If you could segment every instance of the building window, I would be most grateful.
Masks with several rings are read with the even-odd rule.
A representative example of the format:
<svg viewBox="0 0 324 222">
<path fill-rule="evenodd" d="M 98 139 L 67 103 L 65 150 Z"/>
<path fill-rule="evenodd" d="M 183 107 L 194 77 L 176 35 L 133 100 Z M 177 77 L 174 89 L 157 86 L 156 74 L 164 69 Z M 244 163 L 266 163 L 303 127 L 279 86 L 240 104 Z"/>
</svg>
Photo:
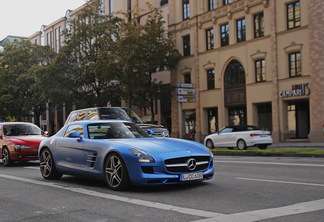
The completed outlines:
<svg viewBox="0 0 324 222">
<path fill-rule="evenodd" d="M 301 56 L 300 52 L 296 52 L 296 53 L 289 54 L 289 73 L 290 77 L 302 76 L 301 75 Z"/>
<path fill-rule="evenodd" d="M 208 11 L 215 9 L 215 0 L 208 0 Z"/>
<path fill-rule="evenodd" d="M 220 28 L 221 46 L 225 46 L 229 45 L 229 24 L 223 24 L 225 25 L 221 25 Z"/>
<path fill-rule="evenodd" d="M 190 18 L 190 7 L 189 0 L 182 0 L 183 10 L 183 18 L 184 20 Z"/>
<path fill-rule="evenodd" d="M 245 19 L 241 19 L 236 21 L 237 35 L 237 42 L 242 42 L 246 40 L 246 23 Z"/>
<path fill-rule="evenodd" d="M 207 29 L 206 32 L 206 50 L 209 50 L 214 49 L 214 31 L 211 27 L 211 29 Z"/>
<path fill-rule="evenodd" d="M 163 5 L 168 4 L 168 0 L 161 0 L 160 5 L 163 6 Z"/>
<path fill-rule="evenodd" d="M 287 23 L 288 29 L 292 29 L 298 27 L 300 27 L 301 23 L 300 3 L 299 1 L 298 1 L 292 3 L 287 5 Z"/>
<path fill-rule="evenodd" d="M 255 70 L 256 78 L 256 82 L 262 82 L 266 80 L 265 77 L 266 77 L 265 66 L 265 60 L 263 59 L 261 60 L 259 60 L 255 61 Z"/>
<path fill-rule="evenodd" d="M 191 84 L 191 74 L 189 73 L 185 74 L 184 75 L 184 83 Z"/>
<path fill-rule="evenodd" d="M 183 39 L 183 56 L 189 56 L 191 55 L 190 42 L 190 35 L 186 35 L 188 36 L 184 36 Z"/>
<path fill-rule="evenodd" d="M 216 108 L 209 108 L 207 109 L 208 115 L 208 134 L 216 133 L 218 130 L 218 109 Z"/>
<path fill-rule="evenodd" d="M 215 89 L 215 73 L 214 69 L 209 69 L 211 70 L 207 70 L 207 89 L 210 90 Z"/>
<path fill-rule="evenodd" d="M 231 0 L 223 0 L 223 5 L 226 5 L 231 3 Z"/>
<path fill-rule="evenodd" d="M 263 12 L 255 15 L 254 16 L 254 37 L 256 38 L 264 36 L 264 17 Z"/>
<path fill-rule="evenodd" d="M 109 15 L 112 15 L 114 10 L 114 3 L 113 5 L 114 1 L 115 0 L 109 0 Z"/>
</svg>

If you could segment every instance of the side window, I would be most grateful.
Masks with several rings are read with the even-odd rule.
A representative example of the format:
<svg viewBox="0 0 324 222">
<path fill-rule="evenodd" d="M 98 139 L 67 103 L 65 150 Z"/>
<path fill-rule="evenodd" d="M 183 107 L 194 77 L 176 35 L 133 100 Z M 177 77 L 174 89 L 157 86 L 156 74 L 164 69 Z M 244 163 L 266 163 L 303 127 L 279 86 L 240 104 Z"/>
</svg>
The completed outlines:
<svg viewBox="0 0 324 222">
<path fill-rule="evenodd" d="M 219 132 L 221 133 L 228 133 L 233 132 L 233 128 L 224 128 L 224 129 Z"/>
<path fill-rule="evenodd" d="M 66 123 L 71 122 L 77 121 L 78 112 L 72 112 L 69 117 L 67 121 L 68 122 Z"/>
<path fill-rule="evenodd" d="M 75 131 L 79 132 L 80 136 L 84 137 L 82 136 L 84 136 L 83 129 L 82 125 L 70 125 L 66 130 L 65 135 L 64 133 L 64 137 L 68 137 L 69 133 L 73 131 Z"/>
<path fill-rule="evenodd" d="M 78 116 L 78 120 L 86 120 L 86 117 L 87 111 L 81 111 Z"/>
<path fill-rule="evenodd" d="M 89 110 L 88 113 L 87 119 L 90 120 L 98 120 L 99 118 L 97 110 Z"/>
</svg>

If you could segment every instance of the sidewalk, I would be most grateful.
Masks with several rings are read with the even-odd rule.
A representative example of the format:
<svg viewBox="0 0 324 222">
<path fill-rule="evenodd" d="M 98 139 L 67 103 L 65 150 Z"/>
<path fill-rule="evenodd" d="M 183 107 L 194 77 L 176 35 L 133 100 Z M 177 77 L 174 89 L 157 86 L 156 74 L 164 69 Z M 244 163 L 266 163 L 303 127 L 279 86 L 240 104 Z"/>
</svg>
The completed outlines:
<svg viewBox="0 0 324 222">
<path fill-rule="evenodd" d="M 324 143 L 320 143 L 302 142 L 283 142 L 279 143 L 273 143 L 270 147 L 269 145 L 267 149 L 271 149 L 286 148 L 291 148 L 289 149 L 296 148 L 303 149 L 307 148 L 318 149 L 323 149 L 324 151 Z"/>
</svg>

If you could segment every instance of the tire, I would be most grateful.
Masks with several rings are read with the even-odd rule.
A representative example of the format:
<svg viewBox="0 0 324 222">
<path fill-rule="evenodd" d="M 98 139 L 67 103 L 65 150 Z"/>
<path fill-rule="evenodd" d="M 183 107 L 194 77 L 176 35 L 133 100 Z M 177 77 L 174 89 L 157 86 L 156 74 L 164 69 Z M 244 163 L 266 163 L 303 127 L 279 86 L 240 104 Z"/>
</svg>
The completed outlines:
<svg viewBox="0 0 324 222">
<path fill-rule="evenodd" d="M 267 147 L 267 145 L 259 145 L 259 147 L 258 145 L 259 149 L 266 149 Z"/>
<path fill-rule="evenodd" d="M 48 148 L 46 148 L 42 150 L 40 154 L 40 169 L 42 176 L 46 179 L 51 180 L 60 179 L 62 176 L 62 174 L 58 173 L 58 172 L 55 165 L 52 153 L 51 152 Z"/>
<path fill-rule="evenodd" d="M 15 162 L 11 160 L 10 153 L 7 147 L 4 147 L 2 150 L 2 159 L 3 165 L 7 167 L 8 166 L 10 166 Z"/>
<path fill-rule="evenodd" d="M 208 139 L 206 142 L 206 147 L 210 148 L 208 149 L 213 149 L 214 147 L 214 145 L 211 139 Z"/>
<path fill-rule="evenodd" d="M 106 158 L 104 166 L 104 170 L 106 182 L 109 188 L 113 190 L 123 190 L 127 189 L 130 185 L 130 182 L 128 173 L 126 165 L 124 161 L 121 157 L 121 156 L 115 153 L 112 153 Z"/>
<path fill-rule="evenodd" d="M 237 144 L 237 148 L 241 150 L 243 150 L 247 149 L 247 148 L 246 144 L 244 140 L 240 139 L 241 140 L 238 140 Z"/>
</svg>

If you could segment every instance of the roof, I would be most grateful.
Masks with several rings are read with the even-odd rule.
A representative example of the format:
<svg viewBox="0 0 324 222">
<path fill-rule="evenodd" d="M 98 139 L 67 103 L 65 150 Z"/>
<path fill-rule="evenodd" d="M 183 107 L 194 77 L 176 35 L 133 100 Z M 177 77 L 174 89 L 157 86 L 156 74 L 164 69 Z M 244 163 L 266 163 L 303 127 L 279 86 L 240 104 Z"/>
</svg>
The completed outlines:
<svg viewBox="0 0 324 222">
<path fill-rule="evenodd" d="M 27 37 L 15 36 L 7 36 L 7 37 L 0 41 L 0 46 L 1 46 L 5 47 L 7 44 L 11 44 L 12 43 L 16 40 L 19 41 L 24 40 L 28 40 L 28 38 Z"/>
</svg>

